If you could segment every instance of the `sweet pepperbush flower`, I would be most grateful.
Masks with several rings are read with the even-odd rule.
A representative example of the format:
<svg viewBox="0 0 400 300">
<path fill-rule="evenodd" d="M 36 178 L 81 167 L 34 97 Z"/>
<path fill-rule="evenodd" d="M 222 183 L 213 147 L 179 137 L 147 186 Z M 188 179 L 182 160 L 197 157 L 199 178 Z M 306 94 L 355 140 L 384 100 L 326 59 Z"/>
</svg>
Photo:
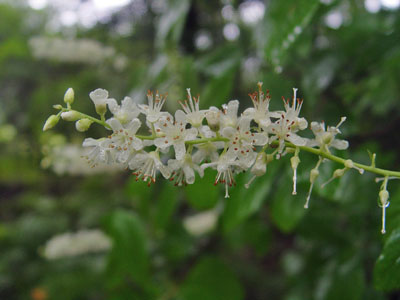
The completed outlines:
<svg viewBox="0 0 400 300">
<path fill-rule="evenodd" d="M 342 117 L 339 123 L 335 126 L 328 126 L 325 130 L 325 123 L 323 122 L 320 123 L 316 122 L 311 122 L 311 129 L 315 136 L 315 138 L 308 141 L 307 145 L 311 147 L 317 146 L 321 149 L 325 151 L 329 152 L 329 148 L 331 147 L 335 148 L 339 150 L 343 150 L 347 149 L 349 145 L 347 141 L 335 139 L 335 136 L 340 133 L 339 127 L 341 126 L 346 119 L 346 117 Z"/>
<path fill-rule="evenodd" d="M 239 114 L 239 100 L 231 100 L 220 108 L 213 106 L 206 109 L 200 109 L 199 97 L 193 97 L 187 88 L 187 100 L 181 102 L 182 110 L 177 110 L 173 116 L 162 109 L 167 97 L 158 93 L 147 92 L 148 104 L 138 104 L 131 98 L 125 97 L 120 104 L 103 89 L 97 89 L 89 94 L 101 119 L 92 117 L 72 109 L 73 95 L 69 91 L 66 103 L 67 107 L 60 105 L 54 107 L 60 111 L 49 118 L 43 129 L 47 130 L 55 126 L 61 120 L 75 122 L 78 131 L 86 131 L 93 124 L 97 123 L 112 131 L 108 136 L 100 139 L 86 138 L 83 143 L 89 163 L 92 167 L 102 164 L 114 164 L 132 170 L 137 180 L 143 180 L 149 185 L 155 182 L 158 172 L 178 185 L 194 184 L 197 174 L 203 178 L 205 168 L 214 168 L 217 172 L 214 184 L 222 183 L 225 187 L 225 197 L 229 198 L 229 188 L 236 185 L 235 174 L 248 171 L 253 175 L 246 187 L 257 177 L 264 175 L 267 171 L 267 165 L 289 153 L 295 153 L 289 160 L 293 171 L 293 196 L 297 193 L 296 182 L 300 160 L 299 151 L 306 151 L 318 155 L 318 162 L 310 173 L 310 186 L 304 208 L 308 208 L 313 186 L 319 176 L 319 166 L 329 159 L 340 163 L 345 167 L 336 169 L 330 181 L 341 176 L 350 169 L 355 169 L 362 173 L 368 169 L 382 175 L 384 170 L 375 168 L 375 160 L 374 155 L 370 167 L 348 160 L 339 159 L 330 153 L 330 148 L 347 149 L 348 141 L 336 139 L 337 134 L 341 133 L 339 128 L 347 118 L 343 117 L 337 125 L 325 127 L 325 123 L 311 122 L 311 129 L 315 137 L 311 140 L 298 134 L 307 128 L 309 122 L 299 114 L 304 100 L 297 99 L 297 88 L 293 89 L 292 101 L 284 98 L 284 110 L 270 111 L 269 105 L 271 100 L 269 92 L 262 92 L 262 82 L 258 82 L 258 91 L 249 94 L 254 106 Z M 380 193 L 382 207 L 386 208 L 387 196 L 386 187 L 388 178 L 386 175 L 385 184 Z M 150 135 L 139 135 L 141 129 L 150 130 Z M 107 105 L 111 116 L 107 119 Z M 387 175 L 391 176 L 397 172 L 391 172 Z M 144 126 L 140 120 L 145 119 Z"/>
<path fill-rule="evenodd" d="M 197 133 L 197 128 L 192 128 L 186 129 L 187 121 L 185 115 L 182 111 L 178 110 L 175 114 L 175 122 L 173 122 L 171 117 L 162 118 L 160 121 L 160 132 L 165 136 L 154 139 L 154 144 L 158 147 L 162 149 L 168 148 L 173 145 L 175 152 L 176 159 L 180 160 L 183 158 L 186 152 L 185 141 L 192 140 L 196 139 Z"/>
</svg>

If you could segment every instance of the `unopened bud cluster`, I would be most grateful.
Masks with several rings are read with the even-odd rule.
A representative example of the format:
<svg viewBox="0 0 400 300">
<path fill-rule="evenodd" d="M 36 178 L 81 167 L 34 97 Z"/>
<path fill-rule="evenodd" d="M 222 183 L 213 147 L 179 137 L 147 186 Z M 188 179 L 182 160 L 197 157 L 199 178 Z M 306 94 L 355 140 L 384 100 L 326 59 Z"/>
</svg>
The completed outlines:
<svg viewBox="0 0 400 300">
<path fill-rule="evenodd" d="M 262 83 L 258 83 L 258 91 L 249 95 L 254 105 L 238 115 L 239 100 L 232 100 L 218 108 L 200 109 L 199 97 L 193 97 L 187 88 L 187 99 L 179 104 L 183 107 L 172 114 L 161 110 L 167 97 L 158 93 L 147 92 L 148 104 L 138 104 L 129 97 L 125 97 L 120 104 L 103 89 L 97 89 L 89 94 L 100 120 L 71 109 L 75 94 L 71 88 L 67 91 L 64 98 L 67 108 L 56 106 L 60 111 L 58 115 L 52 115 L 46 122 L 44 130 L 54 127 L 61 117 L 64 121 L 75 121 L 77 131 L 85 131 L 95 122 L 102 125 L 111 132 L 101 139 L 86 138 L 82 146 L 88 149 L 87 159 L 92 166 L 100 164 L 118 164 L 132 171 L 137 180 L 142 180 L 150 184 L 155 182 L 158 173 L 179 185 L 194 184 L 196 173 L 202 178 L 205 168 L 214 168 L 217 172 L 214 184 L 222 183 L 225 188 L 225 198 L 229 197 L 229 188 L 235 184 L 235 175 L 240 172 L 249 171 L 254 175 L 246 187 L 257 177 L 266 173 L 268 164 L 285 155 L 292 155 L 290 161 L 293 172 L 293 194 L 296 194 L 297 169 L 300 163 L 299 152 L 317 149 L 319 157 L 317 164 L 310 172 L 310 187 L 305 206 L 307 209 L 313 186 L 319 175 L 319 168 L 329 155 L 332 148 L 342 150 L 348 148 L 348 142 L 335 138 L 340 132 L 339 127 L 347 119 L 343 116 L 337 125 L 325 127 L 325 123 L 311 122 L 310 127 L 315 137 L 311 139 L 302 137 L 299 133 L 308 128 L 308 121 L 299 115 L 303 100 L 296 97 L 297 89 L 293 89 L 293 96 L 290 100 L 283 98 L 284 110 L 269 111 L 270 95 L 262 90 Z M 350 160 L 342 160 L 344 168 L 336 170 L 329 182 L 344 175 L 349 169 L 356 169 L 362 174 L 365 170 Z M 112 116 L 106 120 L 106 115 L 109 110 Z M 385 195 L 379 193 L 380 199 L 385 199 Z"/>
</svg>

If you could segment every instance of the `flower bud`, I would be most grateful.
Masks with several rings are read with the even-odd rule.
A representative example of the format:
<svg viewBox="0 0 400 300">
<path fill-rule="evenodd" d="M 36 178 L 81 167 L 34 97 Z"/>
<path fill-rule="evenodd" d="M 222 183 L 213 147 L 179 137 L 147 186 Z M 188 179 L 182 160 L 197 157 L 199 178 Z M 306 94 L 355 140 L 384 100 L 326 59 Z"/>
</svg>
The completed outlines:
<svg viewBox="0 0 400 300">
<path fill-rule="evenodd" d="M 347 170 L 348 169 L 344 168 L 342 169 L 336 169 L 333 174 L 333 176 L 334 178 L 338 178 L 342 177 Z"/>
<path fill-rule="evenodd" d="M 101 116 L 102 116 L 106 113 L 107 109 L 106 100 L 107 102 L 108 96 L 108 91 L 103 89 L 95 89 L 97 90 L 91 92 L 89 95 L 89 96 L 95 105 L 96 112 Z"/>
<path fill-rule="evenodd" d="M 58 104 L 57 105 L 53 105 L 54 110 L 55 109 L 58 109 L 59 110 L 63 108 L 62 105 Z"/>
<path fill-rule="evenodd" d="M 209 126 L 212 131 L 217 132 L 220 128 L 220 110 L 215 107 L 210 107 L 210 108 L 206 113 L 205 115 Z"/>
<path fill-rule="evenodd" d="M 81 132 L 87 131 L 93 122 L 93 121 L 90 120 L 86 118 L 80 120 L 75 123 L 76 129 Z"/>
<path fill-rule="evenodd" d="M 300 160 L 298 156 L 293 156 L 292 158 L 291 156 L 290 162 L 291 160 L 291 165 L 292 169 L 297 169 L 298 166 L 300 162 Z"/>
<path fill-rule="evenodd" d="M 72 110 L 70 111 L 61 113 L 61 118 L 65 121 L 75 121 L 79 119 L 80 119 L 81 115 L 79 112 Z"/>
<path fill-rule="evenodd" d="M 311 170 L 310 175 L 310 183 L 312 183 L 313 184 L 319 175 L 319 170 L 315 168 Z"/>
<path fill-rule="evenodd" d="M 72 88 L 68 88 L 64 96 L 64 102 L 70 105 L 74 102 L 74 90 Z"/>
<path fill-rule="evenodd" d="M 389 194 L 387 190 L 382 190 L 379 192 L 379 196 L 381 204 L 384 207 L 386 207 L 388 203 Z"/>
<path fill-rule="evenodd" d="M 43 127 L 43 131 L 46 131 L 54 127 L 59 121 L 60 117 L 57 115 L 51 115 L 46 121 Z"/>
</svg>

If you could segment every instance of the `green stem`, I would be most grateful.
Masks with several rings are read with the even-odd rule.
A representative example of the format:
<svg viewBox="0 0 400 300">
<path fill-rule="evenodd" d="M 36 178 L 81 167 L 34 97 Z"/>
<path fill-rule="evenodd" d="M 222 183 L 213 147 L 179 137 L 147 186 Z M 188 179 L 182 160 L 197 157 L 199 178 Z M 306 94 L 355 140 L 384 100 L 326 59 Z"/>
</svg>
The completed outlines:
<svg viewBox="0 0 400 300">
<path fill-rule="evenodd" d="M 297 147 L 304 151 L 309 152 L 322 157 L 330 160 L 344 165 L 346 160 L 347 159 L 344 159 L 321 150 L 305 146 L 296 146 L 292 143 L 286 142 L 286 146 L 294 148 Z M 373 173 L 385 176 L 392 176 L 399 177 L 400 179 L 400 172 L 383 169 L 354 162 L 354 165 L 360 168 Z"/>
</svg>

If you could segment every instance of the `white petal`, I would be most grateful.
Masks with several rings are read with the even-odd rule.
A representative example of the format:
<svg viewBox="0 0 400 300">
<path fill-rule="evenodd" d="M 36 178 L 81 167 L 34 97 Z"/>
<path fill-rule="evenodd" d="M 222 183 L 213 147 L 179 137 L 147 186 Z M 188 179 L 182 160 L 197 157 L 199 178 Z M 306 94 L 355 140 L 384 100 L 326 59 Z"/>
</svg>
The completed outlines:
<svg viewBox="0 0 400 300">
<path fill-rule="evenodd" d="M 196 128 L 190 128 L 185 131 L 185 141 L 192 140 L 194 140 L 197 136 L 198 131 L 197 130 Z"/>
<path fill-rule="evenodd" d="M 114 114 L 116 114 L 120 109 L 120 108 L 116 100 L 112 98 L 109 99 L 108 98 L 106 102 L 108 106 L 110 111 Z"/>
<path fill-rule="evenodd" d="M 166 137 L 162 137 L 160 138 L 156 138 L 154 141 L 154 145 L 162 149 L 166 148 L 167 147 L 171 146 L 171 144 L 168 138 Z"/>
<path fill-rule="evenodd" d="M 186 114 L 181 110 L 177 110 L 175 113 L 175 119 L 176 123 L 181 123 L 185 125 L 186 124 L 187 124 Z"/>
<path fill-rule="evenodd" d="M 127 126 L 127 130 L 128 130 L 130 134 L 136 134 L 137 130 L 140 128 L 141 124 L 140 120 L 136 118 L 132 120 Z"/>
<path fill-rule="evenodd" d="M 291 133 L 289 137 L 288 137 L 285 139 L 297 146 L 305 146 L 307 143 L 307 139 L 301 137 L 296 134 L 292 133 Z"/>
<path fill-rule="evenodd" d="M 344 150 L 348 148 L 349 144 L 347 141 L 343 140 L 333 140 L 331 144 L 331 146 L 339 150 Z"/>
<path fill-rule="evenodd" d="M 132 143 L 132 147 L 136 150 L 138 151 L 139 150 L 143 149 L 143 145 L 142 140 L 138 139 L 140 138 L 133 137 Z"/>
<path fill-rule="evenodd" d="M 109 124 L 114 132 L 118 132 L 121 128 L 122 130 L 122 126 L 120 122 L 120 121 L 114 118 L 112 118 L 108 120 L 107 119 L 106 123 Z"/>
<path fill-rule="evenodd" d="M 298 125 L 300 130 L 303 130 L 307 128 L 308 124 L 307 120 L 304 118 L 298 118 Z"/>
<path fill-rule="evenodd" d="M 100 104 L 105 104 L 106 100 L 108 97 L 108 91 L 104 89 L 97 89 L 93 91 L 89 94 L 89 96 L 94 103 L 95 105 Z"/>
<path fill-rule="evenodd" d="M 164 178 L 167 179 L 171 176 L 171 171 L 168 167 L 161 164 L 161 165 L 158 166 L 159 169 Z"/>
<path fill-rule="evenodd" d="M 236 134 L 237 130 L 234 128 L 230 127 L 226 127 L 222 129 L 221 135 L 224 137 L 229 138 L 234 138 L 232 137 Z"/>
<path fill-rule="evenodd" d="M 172 159 L 168 160 L 168 167 L 172 170 L 176 170 L 181 168 L 182 164 L 182 160 L 181 160 Z"/>
<path fill-rule="evenodd" d="M 176 143 L 173 145 L 174 147 L 176 159 L 180 160 L 181 159 L 183 158 L 186 153 L 186 150 L 184 142 L 178 142 L 180 143 Z"/>
<path fill-rule="evenodd" d="M 193 184 L 195 180 L 195 174 L 193 169 L 186 165 L 184 165 L 183 168 L 182 167 L 184 173 L 186 182 L 189 184 Z"/>
<path fill-rule="evenodd" d="M 266 133 L 255 133 L 253 138 L 255 141 L 254 145 L 259 146 L 264 146 L 268 141 L 268 137 Z"/>
<path fill-rule="evenodd" d="M 83 147 L 87 147 L 98 146 L 99 142 L 98 140 L 91 138 L 87 138 L 83 141 L 82 145 Z"/>
</svg>

